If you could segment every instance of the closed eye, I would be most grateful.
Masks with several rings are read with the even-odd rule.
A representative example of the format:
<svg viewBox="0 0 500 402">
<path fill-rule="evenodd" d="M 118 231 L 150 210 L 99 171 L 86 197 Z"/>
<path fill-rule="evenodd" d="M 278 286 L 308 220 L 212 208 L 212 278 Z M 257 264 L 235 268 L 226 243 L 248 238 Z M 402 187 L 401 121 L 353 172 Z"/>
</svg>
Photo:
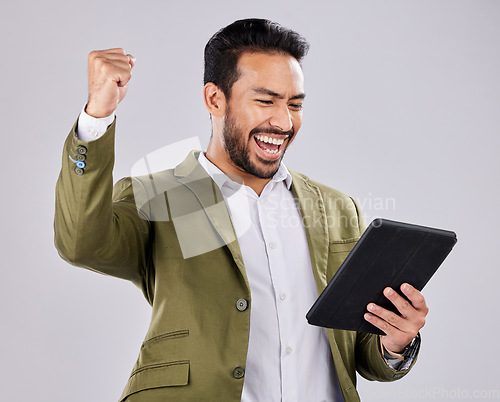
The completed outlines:
<svg viewBox="0 0 500 402">
<path fill-rule="evenodd" d="M 301 104 L 290 104 L 289 106 L 295 109 L 302 109 L 303 107 L 303 105 Z"/>
<path fill-rule="evenodd" d="M 269 100 L 257 99 L 256 101 L 263 104 L 270 105 L 273 103 L 273 102 Z"/>
</svg>

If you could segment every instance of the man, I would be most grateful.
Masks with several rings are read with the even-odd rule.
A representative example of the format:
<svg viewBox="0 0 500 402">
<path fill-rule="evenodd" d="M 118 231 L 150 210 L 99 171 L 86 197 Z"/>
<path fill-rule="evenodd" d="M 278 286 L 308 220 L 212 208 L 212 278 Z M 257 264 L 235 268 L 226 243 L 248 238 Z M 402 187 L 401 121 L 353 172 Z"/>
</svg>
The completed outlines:
<svg viewBox="0 0 500 402">
<path fill-rule="evenodd" d="M 177 168 L 142 177 L 121 179 L 112 189 L 112 176 L 115 109 L 126 93 L 135 59 L 119 48 L 89 53 L 89 100 L 65 143 L 62 168 L 56 189 L 55 242 L 61 256 L 72 264 L 132 281 L 141 289 L 153 309 L 151 324 L 121 400 L 129 402 L 182 401 L 357 401 L 356 371 L 369 380 L 390 381 L 405 376 L 415 361 L 407 351 L 417 352 L 419 333 L 428 310 L 422 294 L 406 283 L 401 289 L 411 304 L 388 287 L 384 292 L 400 311 L 401 317 L 370 303 L 365 318 L 388 334 L 381 337 L 370 334 L 320 328 L 308 325 L 304 315 L 365 230 L 356 204 L 350 197 L 288 170 L 281 159 L 301 127 L 304 97 L 304 81 L 300 63 L 309 45 L 298 33 L 266 20 L 239 20 L 217 32 L 206 45 L 204 100 L 212 121 L 212 136 L 206 153 L 192 152 Z"/>
</svg>

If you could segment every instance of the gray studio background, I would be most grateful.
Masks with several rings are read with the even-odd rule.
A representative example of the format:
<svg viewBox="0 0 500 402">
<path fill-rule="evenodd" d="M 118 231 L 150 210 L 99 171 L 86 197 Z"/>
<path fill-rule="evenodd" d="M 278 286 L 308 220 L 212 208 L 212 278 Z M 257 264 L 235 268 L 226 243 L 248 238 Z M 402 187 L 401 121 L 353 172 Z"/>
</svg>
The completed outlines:
<svg viewBox="0 0 500 402">
<path fill-rule="evenodd" d="M 499 220 L 500 38 L 500 2 L 491 0 L 353 1 L 167 1 L 36 1 L 2 2 L 0 69 L 2 208 L 1 240 L 2 254 L 0 291 L 1 319 L 0 401 L 79 402 L 117 401 L 133 366 L 149 323 L 150 309 L 139 290 L 127 282 L 71 267 L 59 258 L 53 244 L 54 187 L 59 172 L 63 142 L 87 97 L 86 62 L 90 50 L 121 46 L 138 58 L 128 95 L 118 109 L 115 179 L 128 175 L 134 162 L 163 146 L 197 135 L 206 148 L 211 126 L 201 98 L 204 44 L 215 31 L 238 18 L 259 17 L 274 19 L 306 35 L 312 47 L 304 63 L 307 96 L 303 129 L 284 159 L 289 167 L 358 198 L 368 221 L 377 216 L 455 230 L 460 242 L 424 291 L 431 312 L 422 333 L 423 345 L 417 366 L 409 376 L 393 384 L 358 381 L 362 401 L 381 400 L 408 401 L 500 398 L 498 375 L 499 283 L 498 224 Z"/>
</svg>

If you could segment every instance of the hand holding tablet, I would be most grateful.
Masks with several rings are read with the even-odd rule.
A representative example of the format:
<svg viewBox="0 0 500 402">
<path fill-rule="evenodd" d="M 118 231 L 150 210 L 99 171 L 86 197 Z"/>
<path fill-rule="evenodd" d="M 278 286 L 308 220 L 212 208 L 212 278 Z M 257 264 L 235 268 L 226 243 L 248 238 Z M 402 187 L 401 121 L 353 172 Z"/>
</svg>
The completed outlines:
<svg viewBox="0 0 500 402">
<path fill-rule="evenodd" d="M 454 232 L 376 218 L 369 226 L 305 317 L 310 324 L 331 328 L 359 331 L 391 336 L 393 346 L 385 345 L 389 350 L 398 351 L 398 335 L 393 328 L 397 328 L 401 331 L 411 333 L 418 326 L 423 326 L 422 319 L 428 311 L 425 301 L 420 292 L 450 252 L 457 240 Z M 365 318 L 366 314 L 371 316 L 370 321 Z M 411 284 L 407 289 L 403 284 Z M 395 324 L 385 325 L 391 321 Z M 373 312 L 368 309 L 374 307 Z"/>
</svg>

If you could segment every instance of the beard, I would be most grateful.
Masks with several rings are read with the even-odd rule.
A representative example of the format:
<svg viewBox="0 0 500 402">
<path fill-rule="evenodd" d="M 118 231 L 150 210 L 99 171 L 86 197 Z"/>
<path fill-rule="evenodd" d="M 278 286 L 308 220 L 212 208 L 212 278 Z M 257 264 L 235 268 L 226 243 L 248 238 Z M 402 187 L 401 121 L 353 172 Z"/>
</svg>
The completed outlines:
<svg viewBox="0 0 500 402">
<path fill-rule="evenodd" d="M 243 131 L 237 127 L 235 122 L 228 109 L 223 130 L 224 147 L 232 162 L 239 168 L 249 174 L 261 179 L 269 179 L 273 177 L 278 170 L 282 159 L 287 148 L 283 148 L 280 159 L 274 160 L 269 160 L 263 159 L 257 155 L 256 156 L 259 162 L 259 165 L 251 161 L 249 156 L 248 143 L 254 134 L 265 133 L 286 134 L 291 138 L 293 134 L 293 129 L 288 132 L 271 129 L 260 129 L 256 128 L 250 131 L 247 139 Z"/>
</svg>

